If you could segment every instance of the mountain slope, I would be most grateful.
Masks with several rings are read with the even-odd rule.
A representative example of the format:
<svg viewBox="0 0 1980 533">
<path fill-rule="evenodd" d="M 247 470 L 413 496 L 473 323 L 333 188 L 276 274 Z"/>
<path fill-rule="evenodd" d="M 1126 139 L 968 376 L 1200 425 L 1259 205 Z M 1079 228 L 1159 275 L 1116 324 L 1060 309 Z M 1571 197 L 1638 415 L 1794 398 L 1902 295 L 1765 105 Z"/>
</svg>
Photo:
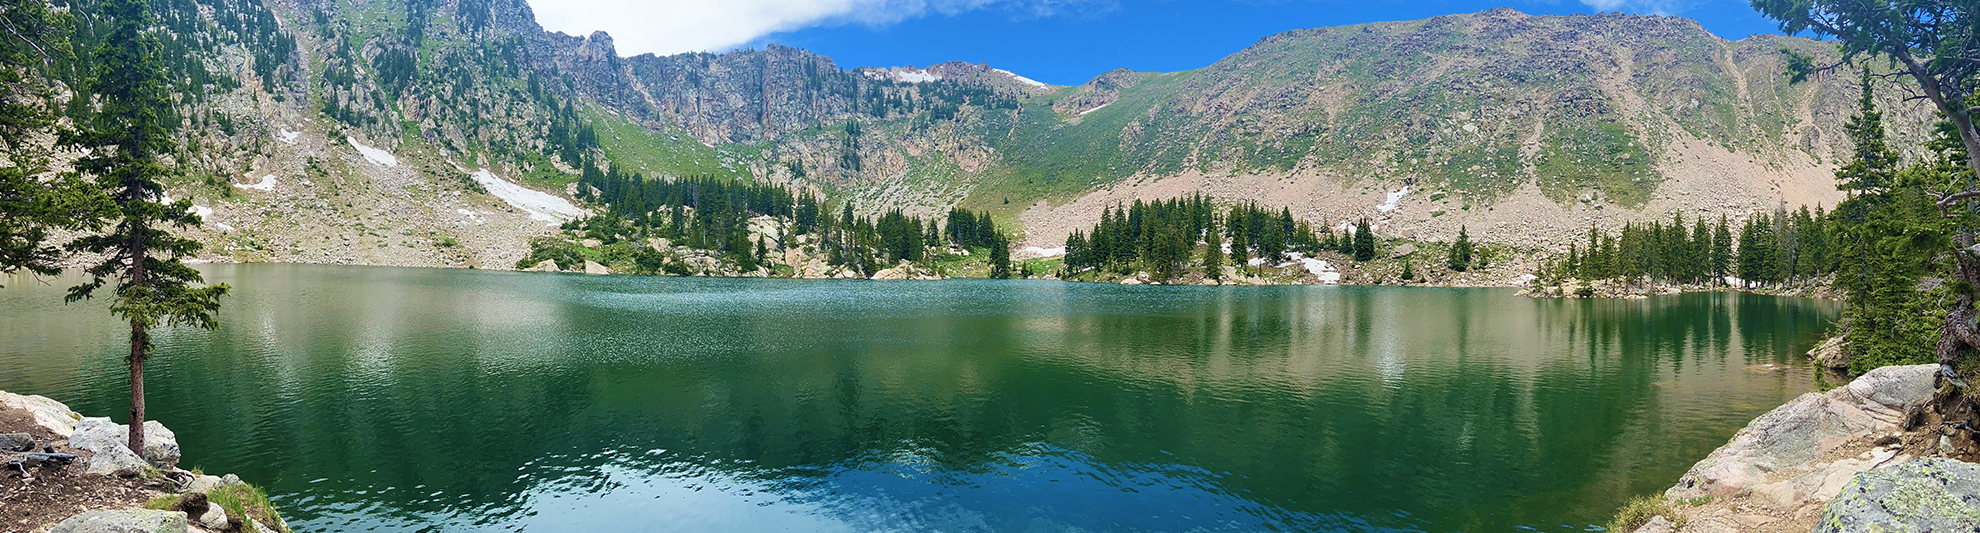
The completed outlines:
<svg viewBox="0 0 1980 533">
<path fill-rule="evenodd" d="M 784 46 L 724 53 L 621 57 L 604 32 L 581 37 L 543 31 L 524 0 L 154 0 L 184 76 L 185 180 L 173 187 L 215 213 L 201 233 L 218 259 L 505 267 L 524 254 L 529 237 L 546 232 L 540 214 L 491 196 L 475 172 L 563 194 L 586 163 L 660 177 L 711 176 L 761 180 L 824 193 L 869 214 L 895 208 L 926 217 L 960 204 L 1021 222 L 1026 244 L 1049 248 L 1112 202 L 1203 192 L 1221 201 L 1288 205 L 1300 217 L 1332 224 L 1372 216 L 1385 234 L 1446 238 L 1465 224 L 1481 239 L 1533 247 L 1561 245 L 1587 227 L 1686 214 L 1739 217 L 1782 204 L 1834 204 L 1831 169 L 1847 146 L 1841 127 L 1853 106 L 1856 78 L 1844 72 L 1789 86 L 1781 49 L 1832 57 L 1832 46 L 1774 35 L 1727 42 L 1680 18 L 1616 15 L 1535 17 L 1508 10 L 1282 33 L 1201 69 L 1172 73 L 1108 72 L 1076 88 L 1049 86 L 983 65 L 843 69 L 827 57 Z M 1914 145 L 1928 129 L 1929 112 L 1894 87 L 1880 92 L 1899 146 Z M 383 165 L 357 150 L 360 144 L 396 156 L 398 165 Z M 94 0 L 74 0 L 71 10 L 90 14 Z"/>
</svg>

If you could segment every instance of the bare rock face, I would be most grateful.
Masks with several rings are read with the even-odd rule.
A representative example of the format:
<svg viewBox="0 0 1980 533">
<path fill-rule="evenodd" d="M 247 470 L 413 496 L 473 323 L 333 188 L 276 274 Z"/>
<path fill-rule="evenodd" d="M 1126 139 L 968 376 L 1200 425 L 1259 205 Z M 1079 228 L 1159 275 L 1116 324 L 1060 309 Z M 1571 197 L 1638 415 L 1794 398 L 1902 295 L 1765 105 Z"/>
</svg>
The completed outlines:
<svg viewBox="0 0 1980 533">
<path fill-rule="evenodd" d="M 1831 338 L 1820 345 L 1810 350 L 1807 354 L 1810 359 L 1828 368 L 1835 369 L 1846 369 L 1849 363 L 1847 355 L 1843 350 L 1843 338 L 1839 336 Z"/>
<path fill-rule="evenodd" d="M 1816 533 L 1837 533 L 1863 531 L 1899 532 L 1967 532 L 1980 530 L 1980 465 L 1944 458 L 1925 458 L 1884 469 L 1874 470 L 1857 475 L 1838 496 L 1825 506 Z"/>
<path fill-rule="evenodd" d="M 1856 437 L 1897 429 L 1906 411 L 1927 401 L 1934 392 L 1936 365 L 1880 367 L 1845 386 L 1825 393 L 1808 393 L 1758 418 L 1735 435 L 1730 442 L 1693 466 L 1665 495 L 1675 499 L 1711 496 L 1722 498 L 1750 492 L 1778 508 L 1790 508 L 1835 497 L 1850 478 L 1861 472 L 1895 462 L 1893 452 L 1872 453 L 1868 456 L 1812 465 L 1821 455 Z"/>
<path fill-rule="evenodd" d="M 82 419 L 70 437 L 70 446 L 94 453 L 85 471 L 91 473 L 126 476 L 139 474 L 148 465 L 147 461 L 168 467 L 176 464 L 180 458 L 180 448 L 173 433 L 155 420 L 145 421 L 145 434 L 144 456 L 140 457 L 128 449 L 128 426 L 116 424 L 106 417 L 90 417 Z"/>
<path fill-rule="evenodd" d="M 19 409 L 30 413 L 35 424 L 41 428 L 60 437 L 68 437 L 74 432 L 76 425 L 83 417 L 59 402 L 43 396 L 33 395 L 27 396 L 0 391 L 0 408 Z"/>
<path fill-rule="evenodd" d="M 62 521 L 50 529 L 48 533 L 183 533 L 188 531 L 188 516 L 183 512 L 134 509 L 133 510 L 91 511 L 76 515 Z"/>
</svg>

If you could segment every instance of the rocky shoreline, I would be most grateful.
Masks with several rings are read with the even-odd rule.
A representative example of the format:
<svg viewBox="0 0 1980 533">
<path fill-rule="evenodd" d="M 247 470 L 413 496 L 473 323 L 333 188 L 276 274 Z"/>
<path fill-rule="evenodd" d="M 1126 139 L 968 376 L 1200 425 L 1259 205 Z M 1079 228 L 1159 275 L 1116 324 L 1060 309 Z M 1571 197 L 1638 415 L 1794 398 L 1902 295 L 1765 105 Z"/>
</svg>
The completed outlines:
<svg viewBox="0 0 1980 533">
<path fill-rule="evenodd" d="M 1877 368 L 1834 390 L 1807 393 L 1755 419 L 1709 456 L 1697 463 L 1663 494 L 1631 504 L 1650 509 L 1636 516 L 1618 516 L 1619 525 L 1639 533 L 1910 531 L 1980 531 L 1980 465 L 1975 465 L 1974 443 L 1969 432 L 1944 430 L 1925 407 L 1938 392 L 1937 364 Z"/>
<path fill-rule="evenodd" d="M 0 533 L 43 533 L 135 532 L 162 533 L 204 532 L 285 533 L 290 530 L 260 490 L 232 475 L 214 476 L 178 468 L 181 451 L 175 434 L 157 421 L 146 421 L 142 455 L 127 448 L 129 427 L 105 417 L 85 417 L 57 401 L 41 396 L 26 396 L 0 391 L 0 466 L 0 505 L 9 511 L 0 517 Z"/>
</svg>

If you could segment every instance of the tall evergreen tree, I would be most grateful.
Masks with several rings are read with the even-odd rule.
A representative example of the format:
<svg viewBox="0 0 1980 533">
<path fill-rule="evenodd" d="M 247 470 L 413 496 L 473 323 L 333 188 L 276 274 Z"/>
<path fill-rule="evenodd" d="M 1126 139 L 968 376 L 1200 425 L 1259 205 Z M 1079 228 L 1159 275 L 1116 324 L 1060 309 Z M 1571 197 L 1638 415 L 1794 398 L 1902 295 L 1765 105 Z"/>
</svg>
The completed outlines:
<svg viewBox="0 0 1980 533">
<path fill-rule="evenodd" d="M 1874 98 L 1873 78 L 1867 68 L 1861 75 L 1861 93 L 1859 101 L 1859 112 L 1851 117 L 1844 127 L 1854 146 L 1852 160 L 1844 164 L 1836 173 L 1838 189 L 1853 193 L 1875 193 L 1887 190 L 1892 183 L 1898 162 L 1898 153 L 1888 145 L 1881 112 L 1877 110 Z"/>
<path fill-rule="evenodd" d="M 46 179 L 39 176 L 47 171 L 47 151 L 36 143 L 34 133 L 56 127 L 55 114 L 40 102 L 53 100 L 53 89 L 39 81 L 66 50 L 67 35 L 55 25 L 42 0 L 0 0 L 0 20 L 8 30 L 0 36 L 0 152 L 9 164 L 0 167 L 0 275 L 24 270 L 45 275 L 56 275 L 62 252 L 51 240 L 51 233 L 95 229 L 102 219 L 115 211 L 101 191 L 72 173 Z"/>
<path fill-rule="evenodd" d="M 1009 244 L 1007 239 L 1000 235 L 992 238 L 989 250 L 989 259 L 991 270 L 989 277 L 993 279 L 1007 279 L 1011 277 L 1011 261 L 1009 251 Z"/>
<path fill-rule="evenodd" d="M 91 297 L 112 278 L 116 281 L 110 311 L 127 320 L 130 328 L 128 364 L 131 411 L 129 445 L 134 452 L 143 453 L 144 391 L 144 363 L 151 353 L 150 330 L 162 324 L 178 324 L 211 329 L 220 299 L 230 288 L 224 284 L 204 286 L 202 276 L 181 261 L 201 249 L 199 242 L 172 234 L 165 226 L 184 228 L 200 224 L 187 199 L 166 203 L 160 179 L 173 173 L 161 160 L 176 148 L 170 130 L 176 124 L 158 37 L 151 32 L 152 16 L 143 0 L 106 0 L 101 13 L 112 24 L 95 54 L 98 62 L 91 88 L 100 98 L 100 107 L 75 141 L 94 150 L 76 162 L 77 170 L 93 177 L 119 209 L 114 224 L 106 233 L 83 236 L 70 244 L 70 250 L 99 255 L 103 259 L 86 270 L 93 279 L 68 291 L 69 302 Z"/>
<path fill-rule="evenodd" d="M 1374 259 L 1376 250 L 1376 243 L 1370 225 L 1370 221 L 1366 218 L 1362 218 L 1357 222 L 1353 239 L 1354 257 L 1357 261 L 1369 261 Z"/>
<path fill-rule="evenodd" d="M 1713 230 L 1710 254 L 1711 275 L 1720 280 L 1732 273 L 1734 255 L 1733 251 L 1734 243 L 1727 218 L 1723 215 Z"/>
<path fill-rule="evenodd" d="M 1454 271 L 1463 272 L 1469 269 L 1472 261 L 1473 246 L 1468 236 L 1467 229 L 1461 225 L 1460 232 L 1456 240 L 1449 249 L 1447 261 L 1447 265 Z"/>
<path fill-rule="evenodd" d="M 1224 255 L 1222 250 L 1223 242 L 1221 231 L 1212 220 L 1207 233 L 1207 241 L 1203 259 L 1203 265 L 1206 275 L 1209 279 L 1221 279 Z"/>
</svg>

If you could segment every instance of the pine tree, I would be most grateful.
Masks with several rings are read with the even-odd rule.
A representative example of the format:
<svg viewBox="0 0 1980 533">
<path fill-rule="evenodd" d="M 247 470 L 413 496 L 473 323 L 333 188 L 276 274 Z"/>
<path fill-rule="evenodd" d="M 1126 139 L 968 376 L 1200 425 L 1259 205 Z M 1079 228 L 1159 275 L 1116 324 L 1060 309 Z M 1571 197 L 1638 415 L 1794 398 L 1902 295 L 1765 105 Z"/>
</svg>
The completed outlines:
<svg viewBox="0 0 1980 533">
<path fill-rule="evenodd" d="M 0 167 L 0 275 L 23 270 L 44 275 L 58 274 L 62 251 L 51 242 L 51 233 L 95 230 L 102 219 L 115 214 L 115 208 L 101 190 L 74 175 L 65 174 L 48 182 L 36 177 L 46 171 L 47 151 L 34 143 L 32 133 L 57 126 L 54 113 L 36 101 L 53 99 L 52 90 L 36 78 L 39 68 L 52 65 L 66 48 L 66 35 L 50 22 L 45 3 L 39 0 L 0 0 L 0 22 L 4 22 L 10 34 L 0 37 L 0 79 L 0 150 L 10 163 Z"/>
<path fill-rule="evenodd" d="M 1712 275 L 1718 280 L 1722 280 L 1731 273 L 1731 269 L 1733 265 L 1733 238 L 1730 231 L 1728 219 L 1723 215 L 1713 230 L 1709 261 Z"/>
<path fill-rule="evenodd" d="M 115 223 L 106 233 L 86 235 L 69 244 L 71 250 L 98 255 L 103 259 L 85 270 L 93 279 L 68 290 L 69 302 L 92 297 L 109 279 L 116 279 L 110 312 L 127 320 L 130 328 L 128 364 L 131 411 L 128 436 L 130 449 L 142 455 L 145 413 L 143 369 L 151 347 L 150 330 L 162 324 L 213 329 L 220 298 L 230 290 L 224 283 L 200 287 L 202 276 L 181 261 L 201 249 L 199 242 L 172 234 L 164 226 L 191 227 L 202 223 L 187 198 L 165 204 L 163 178 L 173 173 L 161 159 L 175 150 L 170 129 L 176 124 L 159 39 L 149 29 L 153 19 L 143 0 L 108 0 L 101 11 L 112 25 L 95 54 L 98 62 L 91 88 L 101 99 L 101 106 L 74 142 L 94 149 L 75 164 L 77 170 L 91 176 L 118 208 Z"/>
<path fill-rule="evenodd" d="M 1011 277 L 1011 269 L 1008 242 L 1003 236 L 994 236 L 991 240 L 991 245 L 989 251 L 989 260 L 991 268 L 990 279 L 1007 279 Z"/>
<path fill-rule="evenodd" d="M 1448 267 L 1455 271 L 1463 272 L 1469 269 L 1472 261 L 1473 246 L 1469 239 L 1466 228 L 1462 224 L 1456 241 L 1450 247 L 1447 261 Z"/>
<path fill-rule="evenodd" d="M 1415 276 L 1412 265 L 1413 261 L 1409 258 L 1405 258 L 1400 276 L 1402 280 L 1407 281 L 1413 280 Z"/>
<path fill-rule="evenodd" d="M 1208 236 L 1203 261 L 1206 277 L 1210 279 L 1221 279 L 1224 255 L 1222 249 L 1223 242 L 1220 231 L 1213 220 L 1207 232 Z"/>
<path fill-rule="evenodd" d="M 1375 240 L 1368 219 L 1362 218 L 1357 222 L 1353 239 L 1354 251 L 1354 258 L 1358 261 L 1366 262 L 1374 259 L 1376 250 Z"/>
<path fill-rule="evenodd" d="M 1875 108 L 1873 80 L 1867 68 L 1861 75 L 1861 95 L 1859 101 L 1859 113 L 1853 116 L 1845 125 L 1845 130 L 1854 144 L 1853 159 L 1837 170 L 1837 189 L 1854 193 L 1873 193 L 1887 190 L 1891 185 L 1898 161 L 1898 153 L 1887 145 L 1885 129 L 1882 124 L 1882 113 Z"/>
</svg>

